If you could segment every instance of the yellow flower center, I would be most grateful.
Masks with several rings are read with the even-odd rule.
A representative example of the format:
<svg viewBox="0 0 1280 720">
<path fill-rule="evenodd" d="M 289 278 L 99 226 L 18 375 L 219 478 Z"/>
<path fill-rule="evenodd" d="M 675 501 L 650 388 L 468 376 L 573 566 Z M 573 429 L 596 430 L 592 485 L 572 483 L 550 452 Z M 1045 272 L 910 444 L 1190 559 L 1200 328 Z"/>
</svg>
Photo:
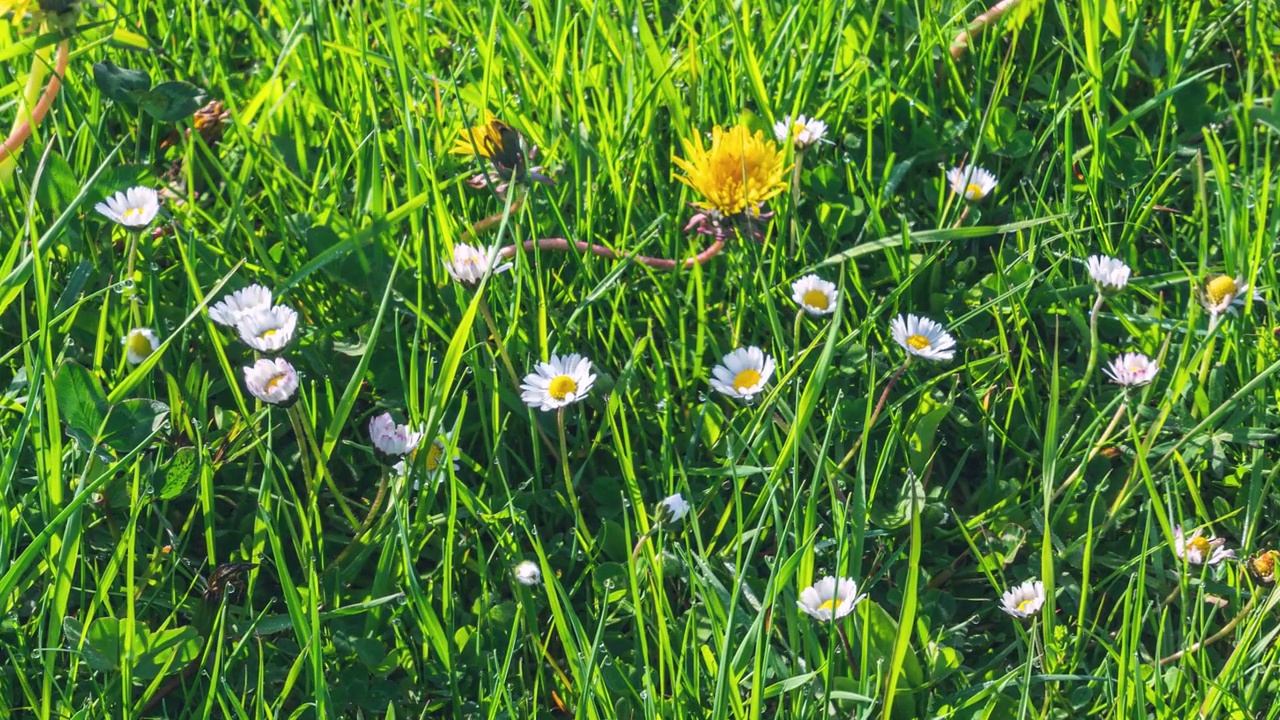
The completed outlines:
<svg viewBox="0 0 1280 720">
<path fill-rule="evenodd" d="M 140 217 L 143 213 L 143 208 L 139 207 L 131 207 L 126 210 L 123 215 L 123 219 L 131 221 Z"/>
<path fill-rule="evenodd" d="M 921 350 L 928 349 L 931 345 L 930 341 L 924 336 L 917 333 L 906 338 L 906 343 L 916 350 Z"/>
<path fill-rule="evenodd" d="M 741 371 L 734 377 L 733 384 L 734 388 L 740 392 L 747 390 L 756 386 L 760 382 L 761 374 L 757 369 L 749 368 Z"/>
<path fill-rule="evenodd" d="M 128 345 L 129 349 L 133 354 L 144 358 L 150 355 L 153 351 L 151 343 L 147 337 L 141 333 L 134 333 L 129 338 Z"/>
<path fill-rule="evenodd" d="M 428 448 L 425 460 L 425 466 L 427 471 L 432 472 L 436 471 L 439 467 L 443 452 L 442 448 L 437 444 L 433 442 Z"/>
<path fill-rule="evenodd" d="M 825 601 L 818 606 L 817 611 L 825 610 L 829 611 L 834 612 L 838 603 L 838 600 L 834 598 Z"/>
<path fill-rule="evenodd" d="M 269 392 L 276 388 L 283 380 L 285 376 L 282 374 L 274 376 L 265 383 L 264 390 Z"/>
<path fill-rule="evenodd" d="M 258 334 L 258 339 L 264 340 L 273 336 L 278 332 L 278 328 L 270 328 Z"/>
<path fill-rule="evenodd" d="M 1250 560 L 1251 569 L 1259 576 L 1265 578 L 1271 578 L 1274 576 L 1276 560 L 1278 553 L 1274 550 L 1269 550 L 1262 553 Z"/>
<path fill-rule="evenodd" d="M 985 193 L 982 187 L 975 183 L 969 183 L 966 188 L 965 193 L 966 197 L 971 200 L 980 200 L 984 197 Z"/>
<path fill-rule="evenodd" d="M 1127 368 L 1130 373 L 1136 374 L 1140 373 L 1144 370 L 1143 366 L 1136 363 L 1132 363 Z"/>
<path fill-rule="evenodd" d="M 1211 304 L 1216 305 L 1220 304 L 1232 297 L 1238 292 L 1238 287 L 1236 281 L 1231 277 L 1224 275 L 1220 275 L 1209 281 L 1206 286 L 1206 296 Z"/>
<path fill-rule="evenodd" d="M 1187 541 L 1185 547 L 1188 553 L 1194 552 L 1198 553 L 1201 559 L 1206 559 L 1210 556 L 1212 549 L 1211 543 L 1205 537 L 1196 537 Z"/>
<path fill-rule="evenodd" d="M 578 385 L 576 381 L 567 375 L 559 375 L 550 382 L 548 392 L 550 396 L 557 400 L 563 400 L 571 393 L 576 392 Z"/>
<path fill-rule="evenodd" d="M 785 157 L 771 140 L 767 140 L 761 132 L 752 133 L 744 126 L 735 126 L 726 131 L 719 127 L 713 128 L 711 147 L 704 147 L 700 136 L 684 143 L 686 158 L 674 158 L 674 163 L 686 174 L 676 178 L 704 197 L 704 201 L 697 203 L 699 207 L 731 216 L 746 212 L 756 213 L 760 205 L 785 190 Z"/>
<path fill-rule="evenodd" d="M 1031 598 L 1027 598 L 1019 602 L 1015 609 L 1021 612 L 1027 612 L 1029 607 L 1035 602 L 1036 598 L 1032 597 Z"/>
<path fill-rule="evenodd" d="M 829 301 L 827 295 L 819 289 L 811 289 L 802 296 L 803 302 L 806 306 L 821 310 L 826 310 L 829 306 Z"/>
</svg>

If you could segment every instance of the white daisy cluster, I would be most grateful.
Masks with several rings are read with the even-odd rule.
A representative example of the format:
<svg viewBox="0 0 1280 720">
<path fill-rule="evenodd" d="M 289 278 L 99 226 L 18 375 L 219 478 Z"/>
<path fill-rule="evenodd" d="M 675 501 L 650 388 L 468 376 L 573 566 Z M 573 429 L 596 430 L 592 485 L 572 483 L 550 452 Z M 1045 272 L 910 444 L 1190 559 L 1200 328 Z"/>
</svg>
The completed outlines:
<svg viewBox="0 0 1280 720">
<path fill-rule="evenodd" d="M 217 324 L 235 329 L 242 342 L 259 353 L 274 354 L 282 352 L 292 340 L 297 329 L 298 313 L 287 305 L 273 305 L 273 294 L 265 287 L 254 284 L 225 296 L 208 309 L 209 318 Z M 246 384 L 251 393 L 260 400 L 273 404 L 283 404 L 290 401 L 298 386 L 297 372 L 290 363 L 282 358 L 272 360 L 264 358 L 256 361 L 253 367 L 244 367 Z"/>
</svg>

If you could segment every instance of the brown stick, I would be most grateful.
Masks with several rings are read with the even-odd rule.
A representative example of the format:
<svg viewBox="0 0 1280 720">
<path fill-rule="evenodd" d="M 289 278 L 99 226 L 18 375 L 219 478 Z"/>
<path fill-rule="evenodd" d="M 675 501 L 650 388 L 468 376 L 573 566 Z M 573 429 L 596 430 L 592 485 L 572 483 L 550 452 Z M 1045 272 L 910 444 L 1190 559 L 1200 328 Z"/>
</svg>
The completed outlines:
<svg viewBox="0 0 1280 720">
<path fill-rule="evenodd" d="M 681 261 L 663 258 L 656 258 L 639 255 L 623 255 L 607 247 L 588 243 L 584 241 L 570 241 L 563 238 L 544 238 L 525 241 L 521 244 L 528 252 L 535 249 L 561 251 L 568 251 L 572 245 L 577 251 L 611 259 L 628 258 L 652 268 L 669 271 L 680 269 L 689 269 L 706 263 L 720 253 L 723 248 L 724 242 L 718 239 L 694 257 Z M 518 248 L 514 245 L 501 248 L 500 253 L 507 260 L 516 254 Z"/>
<path fill-rule="evenodd" d="M 981 34 L 987 25 L 997 20 L 1004 14 L 1018 4 L 1021 0 L 1002 0 L 979 16 L 957 35 L 950 47 L 950 51 L 954 60 L 958 60 L 968 47 L 971 39 Z"/>
<path fill-rule="evenodd" d="M 27 119 L 17 126 L 0 147 L 0 161 L 4 161 L 17 154 L 51 107 L 60 89 L 69 59 L 69 39 L 64 39 L 58 44 L 54 70 L 40 98 Z"/>
</svg>

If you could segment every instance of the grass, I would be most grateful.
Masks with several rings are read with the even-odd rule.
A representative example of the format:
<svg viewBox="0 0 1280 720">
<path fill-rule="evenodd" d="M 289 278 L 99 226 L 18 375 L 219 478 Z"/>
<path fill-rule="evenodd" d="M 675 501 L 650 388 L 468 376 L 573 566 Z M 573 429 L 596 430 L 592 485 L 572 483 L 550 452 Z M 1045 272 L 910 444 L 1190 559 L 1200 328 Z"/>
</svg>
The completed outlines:
<svg viewBox="0 0 1280 720">
<path fill-rule="evenodd" d="M 1277 595 L 1241 562 L 1277 545 L 1276 236 L 1277 24 L 1267 3 L 1149 0 L 1023 1 L 952 59 L 952 39 L 986 8 L 978 2 L 584 2 L 384 3 L 277 0 L 179 5 L 123 0 L 79 13 L 64 88 L 19 155 L 0 207 L 0 423 L 0 703 L 14 717 L 882 718 L 1275 717 Z M 798 185 L 774 199 L 761 242 L 734 236 L 709 263 L 669 273 L 628 257 L 690 258 L 711 240 L 682 230 L 698 196 L 675 179 L 683 139 L 740 122 L 771 137 L 771 123 L 801 113 L 826 120 L 829 140 L 804 154 Z M 302 375 L 297 403 L 286 409 L 257 402 L 242 379 L 255 354 L 204 310 L 253 281 L 299 312 L 299 334 L 285 354 Z M 482 164 L 447 152 L 486 107 L 522 132 L 554 182 L 494 193 L 465 184 Z M 459 465 L 438 483 L 401 481 L 371 445 L 369 419 L 385 411 L 446 440 Z M 23 22 L 0 28 L 3 118 L 25 118 L 61 37 Z M 473 242 L 508 244 L 550 236 L 605 245 L 625 258 L 531 249 L 477 289 L 452 282 L 443 260 L 486 217 Z M 560 413 L 528 409 L 514 381 L 551 354 L 586 354 L 600 375 L 588 398 Z M 92 210 L 107 195 L 137 184 L 170 189 L 154 233 L 139 234 L 132 278 L 129 235 Z M 758 345 L 779 364 L 765 392 L 748 405 L 713 392 L 707 380 L 723 354 Z M 955 361 L 905 363 L 888 325 L 899 312 L 934 317 L 959 340 Z M 867 596 L 848 617 L 823 624 L 796 607 L 802 590 L 825 575 L 852 577 Z M 1215 274 L 1241 275 L 1263 298 L 1212 324 L 1196 290 Z M 1186 564 L 1174 553 L 1176 525 L 1217 535 L 1239 558 L 1210 568 Z M 841 302 L 829 317 L 797 316 L 789 284 L 812 271 L 839 285 Z M 993 196 L 968 205 L 947 190 L 944 170 L 966 162 L 990 168 L 1001 180 Z M 1097 306 L 1083 258 L 1111 254 L 1136 270 L 1127 289 Z M 1100 369 L 1127 350 L 1159 360 L 1155 383 L 1124 395 Z M 1045 607 L 1024 621 L 1000 612 L 1000 593 L 1030 578 L 1045 583 Z M 219 137 L 190 132 L 192 85 L 230 112 Z M 100 62 L 148 72 L 147 96 L 111 90 L 94 72 Z M 132 367 L 119 341 L 132 327 L 153 327 L 164 345 Z M 693 505 L 680 523 L 661 523 L 655 505 L 676 492 Z M 511 568 L 524 559 L 539 564 L 541 584 L 515 583 Z"/>
</svg>

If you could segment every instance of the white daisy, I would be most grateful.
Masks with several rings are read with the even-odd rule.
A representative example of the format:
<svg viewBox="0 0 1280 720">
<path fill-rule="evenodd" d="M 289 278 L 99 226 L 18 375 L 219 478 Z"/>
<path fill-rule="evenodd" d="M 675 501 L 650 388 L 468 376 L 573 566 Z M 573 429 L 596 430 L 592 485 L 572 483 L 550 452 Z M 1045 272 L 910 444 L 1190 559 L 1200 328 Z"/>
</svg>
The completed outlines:
<svg viewBox="0 0 1280 720">
<path fill-rule="evenodd" d="M 464 284 L 473 285 L 478 283 L 491 272 L 496 274 L 507 270 L 513 266 L 510 262 L 493 267 L 500 255 L 500 247 L 496 244 L 489 248 L 477 248 L 467 244 L 456 244 L 453 249 L 452 258 L 445 261 L 445 268 L 454 280 Z"/>
<path fill-rule="evenodd" d="M 827 130 L 826 123 L 816 118 L 807 118 L 801 114 L 793 123 L 789 115 L 781 121 L 775 123 L 773 127 L 776 139 L 783 144 L 790 138 L 797 151 L 803 151 L 816 144 L 823 139 Z"/>
<path fill-rule="evenodd" d="M 945 174 L 952 191 L 957 194 L 963 195 L 966 200 L 975 201 L 980 201 L 990 194 L 998 184 L 995 175 L 981 167 L 972 166 L 968 168 L 952 168 Z"/>
<path fill-rule="evenodd" d="M 284 348 L 293 338 L 297 322 L 297 313 L 292 308 L 282 305 L 277 305 L 268 309 L 260 308 L 243 316 L 237 325 L 241 340 L 252 348 L 260 352 L 271 353 L 277 352 Z"/>
<path fill-rule="evenodd" d="M 126 350 L 126 358 L 129 364 L 138 365 L 157 350 L 160 344 L 158 336 L 149 328 L 134 328 L 121 340 Z"/>
<path fill-rule="evenodd" d="M 898 316 L 891 321 L 891 332 L 894 340 L 904 348 L 908 354 L 932 361 L 951 360 L 954 356 L 956 342 L 942 325 L 928 318 L 910 314 Z"/>
<path fill-rule="evenodd" d="M 1159 370 L 1159 365 L 1142 353 L 1124 353 L 1110 363 L 1104 371 L 1112 380 L 1116 384 L 1126 387 L 1139 387 L 1150 383 Z"/>
<path fill-rule="evenodd" d="M 426 446 L 425 456 L 420 467 L 426 479 L 434 484 L 439 484 L 443 479 L 447 444 L 452 437 L 452 433 L 447 433 L 436 438 Z M 393 469 L 398 476 L 406 477 L 410 471 L 411 467 L 417 467 L 417 457 L 424 450 L 420 447 L 410 452 L 407 458 L 393 465 Z M 459 455 L 456 450 L 452 456 L 452 467 L 455 473 L 461 468 L 458 461 Z M 421 488 L 421 479 L 415 479 L 413 487 L 415 491 Z"/>
<path fill-rule="evenodd" d="M 1193 565 L 1216 565 L 1227 559 L 1235 559 L 1235 552 L 1224 548 L 1225 538 L 1203 537 L 1202 530 L 1197 529 L 1189 537 L 1185 536 L 1181 526 L 1176 526 L 1174 530 L 1175 540 L 1174 551 L 1177 556 Z"/>
<path fill-rule="evenodd" d="M 388 455 L 400 456 L 411 452 L 417 448 L 422 437 L 422 433 L 411 429 L 407 424 L 396 424 L 389 412 L 372 418 L 369 429 L 372 442 L 379 451 Z"/>
<path fill-rule="evenodd" d="M 826 576 L 813 585 L 803 590 L 797 604 L 802 611 L 819 620 L 825 622 L 844 617 L 852 612 L 865 595 L 858 595 L 858 588 L 856 582 L 849 578 L 838 578 Z"/>
<path fill-rule="evenodd" d="M 516 581 L 525 586 L 533 586 L 538 585 L 541 581 L 542 575 L 540 567 L 535 563 L 531 561 L 524 561 L 513 567 L 513 575 Z"/>
<path fill-rule="evenodd" d="M 1256 301 L 1261 299 L 1259 293 L 1251 292 L 1250 286 L 1245 284 L 1242 276 L 1232 277 L 1225 275 L 1219 275 L 1207 281 L 1200 293 L 1200 301 L 1212 316 L 1216 317 L 1228 312 L 1234 312 L 1236 308 L 1242 307 L 1247 298 Z"/>
<path fill-rule="evenodd" d="M 720 364 L 713 368 L 710 384 L 718 392 L 749 401 L 756 395 L 762 392 L 775 370 L 774 360 L 759 348 L 754 346 L 735 350 L 724 356 Z"/>
<path fill-rule="evenodd" d="M 1086 263 L 1089 273 L 1099 292 L 1108 295 L 1119 293 L 1125 288 L 1131 275 L 1131 268 L 1121 260 L 1101 255 L 1093 255 L 1088 258 Z"/>
<path fill-rule="evenodd" d="M 685 500 L 679 492 L 666 498 L 659 503 L 658 510 L 658 514 L 661 519 L 674 523 L 679 521 L 688 514 L 691 508 L 690 504 Z"/>
<path fill-rule="evenodd" d="M 816 275 L 811 274 L 795 281 L 792 286 L 793 293 L 792 298 L 803 309 L 810 314 L 819 316 L 834 313 L 837 297 L 837 288 L 834 283 L 822 279 Z"/>
<path fill-rule="evenodd" d="M 159 197 L 157 191 L 148 187 L 135 187 L 119 192 L 94 206 L 96 211 L 120 225 L 133 229 L 141 229 L 150 224 L 157 214 L 159 207 Z"/>
<path fill-rule="evenodd" d="M 536 365 L 533 372 L 526 376 L 521 386 L 523 402 L 546 412 L 569 405 L 586 397 L 597 376 L 591 372 L 591 361 L 577 353 L 564 356 L 552 355 L 549 362 L 541 362 Z"/>
<path fill-rule="evenodd" d="M 1026 618 L 1037 614 L 1041 609 L 1045 601 L 1045 589 L 1042 581 L 1033 581 L 1029 580 L 1003 593 L 1001 601 L 1001 609 L 1010 615 L 1019 618 Z"/>
<path fill-rule="evenodd" d="M 281 404 L 290 400 L 298 389 L 299 381 L 297 373 L 291 364 L 282 358 L 268 359 L 259 359 L 252 367 L 243 367 L 246 385 L 251 394 L 262 401 L 271 404 Z"/>
<path fill-rule="evenodd" d="M 234 327 L 246 316 L 260 310 L 269 310 L 272 306 L 273 297 L 271 291 L 261 285 L 253 284 L 226 296 L 220 301 L 209 308 L 208 312 L 210 319 L 223 326 Z"/>
</svg>

